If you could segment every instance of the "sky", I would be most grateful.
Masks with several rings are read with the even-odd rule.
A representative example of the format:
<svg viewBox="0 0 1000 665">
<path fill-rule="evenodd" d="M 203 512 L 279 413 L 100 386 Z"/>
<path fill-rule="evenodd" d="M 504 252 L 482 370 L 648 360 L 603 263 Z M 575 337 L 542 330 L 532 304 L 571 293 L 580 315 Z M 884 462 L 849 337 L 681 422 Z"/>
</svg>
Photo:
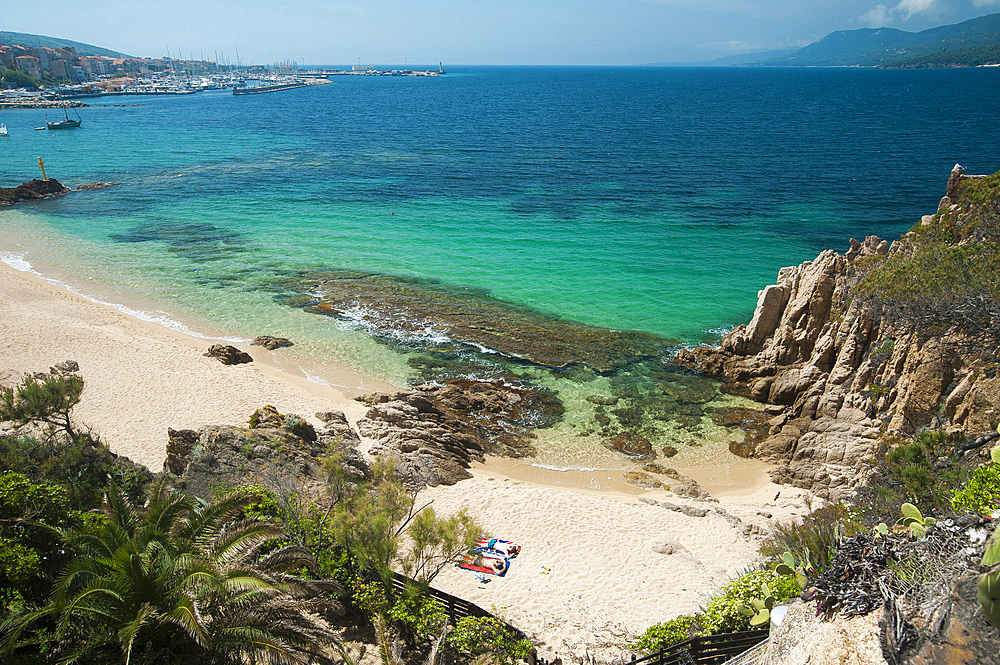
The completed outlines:
<svg viewBox="0 0 1000 665">
<path fill-rule="evenodd" d="M 236 61 L 237 49 L 242 63 L 357 64 L 419 64 L 576 65 L 630 65 L 666 62 L 698 62 L 728 55 L 803 46 L 834 31 L 873 27 L 889 27 L 916 31 L 1000 11 L 1000 0 L 667 0 L 283 0 L 172 0 L 163 3 L 144 0 L 97 0 L 87 3 L 52 0 L 18 4 L 17 11 L 5 12 L 0 30 L 40 34 L 88 43 L 138 56 L 198 58 Z"/>
</svg>

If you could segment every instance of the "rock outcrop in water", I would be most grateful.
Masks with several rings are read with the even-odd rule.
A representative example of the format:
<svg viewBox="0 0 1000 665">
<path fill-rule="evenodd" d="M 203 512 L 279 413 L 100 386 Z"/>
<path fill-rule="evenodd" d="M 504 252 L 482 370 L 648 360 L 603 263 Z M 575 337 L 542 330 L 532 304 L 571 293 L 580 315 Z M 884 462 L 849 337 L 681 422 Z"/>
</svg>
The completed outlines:
<svg viewBox="0 0 1000 665">
<path fill-rule="evenodd" d="M 534 450 L 530 443 L 533 427 L 547 424 L 561 415 L 561 406 L 546 394 L 501 383 L 455 380 L 443 386 L 429 385 L 391 395 L 377 394 L 358 398 L 371 407 L 358 424 L 360 435 L 375 441 L 370 453 L 392 459 L 403 481 L 410 487 L 450 485 L 471 476 L 468 469 L 473 461 L 483 461 L 486 454 L 520 457 L 532 454 Z"/>
<path fill-rule="evenodd" d="M 924 425 L 973 436 L 994 430 L 1000 420 L 1000 378 L 996 372 L 996 318 L 987 313 L 984 326 L 971 330 L 963 313 L 978 300 L 992 306 L 988 290 L 948 301 L 950 309 L 935 306 L 945 298 L 928 300 L 922 292 L 939 288 L 937 281 L 949 282 L 950 277 L 927 276 L 930 286 L 923 286 L 920 268 L 905 272 L 930 242 L 942 242 L 944 247 L 995 244 L 996 204 L 982 205 L 983 189 L 965 190 L 973 179 L 955 171 L 937 215 L 924 219 L 921 225 L 892 245 L 872 235 L 861 242 L 853 240 L 845 256 L 828 249 L 814 260 L 779 271 L 777 283 L 761 291 L 753 318 L 724 337 L 719 348 L 681 351 L 678 360 L 731 383 L 734 389 L 752 398 L 784 409 L 769 421 L 768 435 L 753 447 L 752 455 L 778 463 L 773 478 L 835 497 L 864 482 L 880 438 L 888 433 L 910 434 Z M 915 294 L 899 294 L 891 269 L 920 285 Z M 954 233 L 939 241 L 929 234 L 948 224 L 940 233 Z M 991 254 L 987 253 L 980 268 L 990 270 Z"/>
<path fill-rule="evenodd" d="M 8 205 L 20 202 L 47 198 L 69 192 L 70 190 L 55 179 L 42 180 L 34 179 L 13 188 L 0 188 L 0 205 Z"/>
<path fill-rule="evenodd" d="M 309 274 L 285 286 L 309 299 L 302 302 L 308 311 L 359 321 L 370 327 L 375 334 L 393 335 L 399 338 L 422 338 L 446 335 L 452 341 L 475 348 L 489 349 L 509 357 L 545 367 L 562 368 L 579 365 L 604 374 L 636 362 L 662 356 L 669 347 L 669 341 L 647 333 L 612 330 L 546 315 L 535 310 L 496 299 L 484 291 L 453 288 L 436 282 L 378 274 L 341 270 Z"/>
</svg>

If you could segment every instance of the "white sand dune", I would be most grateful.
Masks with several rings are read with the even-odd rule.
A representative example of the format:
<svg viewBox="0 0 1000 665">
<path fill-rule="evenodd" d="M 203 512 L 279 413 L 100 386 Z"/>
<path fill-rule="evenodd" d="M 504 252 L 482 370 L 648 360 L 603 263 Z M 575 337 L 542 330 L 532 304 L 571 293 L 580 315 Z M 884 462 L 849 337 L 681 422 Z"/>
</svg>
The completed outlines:
<svg viewBox="0 0 1000 665">
<path fill-rule="evenodd" d="M 434 586 L 495 611 L 539 642 L 545 655 L 582 658 L 589 654 L 607 662 L 621 658 L 623 644 L 653 623 L 696 609 L 720 584 L 756 562 L 758 541 L 743 534 L 747 525 L 764 526 L 806 511 L 805 493 L 768 483 L 761 464 L 751 463 L 743 470 L 753 477 L 737 491 L 713 489 L 710 471 L 690 472 L 720 499 L 718 503 L 680 499 L 663 490 L 645 491 L 622 484 L 620 471 L 560 473 L 505 460 L 494 460 L 475 469 L 475 477 L 452 487 L 431 488 L 422 493 L 442 515 L 464 507 L 494 535 L 517 541 L 524 547 L 505 578 L 479 584 L 473 573 L 449 566 L 436 580 Z M 250 347 L 255 363 L 230 368 L 202 355 L 210 342 L 131 317 L 109 306 L 92 302 L 34 275 L 0 264 L 0 369 L 16 373 L 42 371 L 69 358 L 78 362 L 87 387 L 74 414 L 77 421 L 92 427 L 114 450 L 159 471 L 163 464 L 167 427 L 192 428 L 212 424 L 244 424 L 253 410 L 268 402 L 283 412 L 310 416 L 320 410 L 341 409 L 353 423 L 366 409 L 352 398 L 361 392 L 392 388 L 346 370 L 334 381 L 344 389 L 312 383 L 291 368 L 280 366 L 280 353 Z M 642 498 L 708 507 L 710 514 L 694 518 L 647 502 Z M 675 552 L 660 554 L 653 549 L 669 541 Z M 736 525 L 714 510 L 716 506 L 742 521 Z"/>
</svg>

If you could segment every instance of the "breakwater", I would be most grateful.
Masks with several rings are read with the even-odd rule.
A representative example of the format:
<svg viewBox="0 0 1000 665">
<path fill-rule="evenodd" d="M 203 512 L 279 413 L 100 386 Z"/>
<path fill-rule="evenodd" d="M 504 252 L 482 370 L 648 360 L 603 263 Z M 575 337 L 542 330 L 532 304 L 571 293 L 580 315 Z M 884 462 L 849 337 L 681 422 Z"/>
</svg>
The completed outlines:
<svg viewBox="0 0 1000 665">
<path fill-rule="evenodd" d="M 48 109 L 79 108 L 88 106 L 87 104 L 74 100 L 39 99 L 23 98 L 10 98 L 0 97 L 0 110 L 35 109 Z"/>
</svg>

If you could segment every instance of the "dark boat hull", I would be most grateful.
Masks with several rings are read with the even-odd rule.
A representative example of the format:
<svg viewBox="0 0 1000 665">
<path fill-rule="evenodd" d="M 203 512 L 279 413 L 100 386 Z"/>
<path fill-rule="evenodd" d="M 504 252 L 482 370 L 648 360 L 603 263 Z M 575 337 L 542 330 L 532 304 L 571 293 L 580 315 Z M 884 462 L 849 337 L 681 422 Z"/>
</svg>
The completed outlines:
<svg viewBox="0 0 1000 665">
<path fill-rule="evenodd" d="M 65 120 L 53 122 L 46 121 L 47 129 L 51 130 L 75 128 L 80 126 L 82 121 L 78 120 Z"/>
</svg>

